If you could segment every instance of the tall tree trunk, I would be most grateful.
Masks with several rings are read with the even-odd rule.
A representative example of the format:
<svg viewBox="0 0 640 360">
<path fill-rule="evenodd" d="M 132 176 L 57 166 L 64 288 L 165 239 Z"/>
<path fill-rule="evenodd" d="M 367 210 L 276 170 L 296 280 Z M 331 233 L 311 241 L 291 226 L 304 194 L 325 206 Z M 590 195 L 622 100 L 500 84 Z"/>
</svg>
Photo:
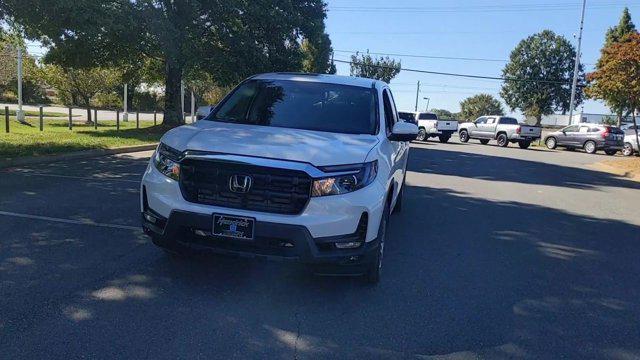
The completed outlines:
<svg viewBox="0 0 640 360">
<path fill-rule="evenodd" d="M 635 112 L 636 106 L 634 106 L 636 105 L 632 106 L 632 116 L 637 145 L 638 145 L 638 153 L 635 155 L 640 156 L 640 136 L 638 128 L 638 123 L 636 117 L 636 110 Z M 632 104 L 636 104 L 634 103 L 632 102 Z"/>
<path fill-rule="evenodd" d="M 87 119 L 86 123 L 88 124 L 92 124 L 93 123 L 92 121 L 91 110 L 90 106 L 87 106 Z"/>
<path fill-rule="evenodd" d="M 617 112 L 617 127 L 620 127 L 622 124 L 623 117 L 623 113 L 621 110 Z"/>
<path fill-rule="evenodd" d="M 178 126 L 184 123 L 184 118 L 182 112 L 181 85 L 182 79 L 182 69 L 174 60 L 168 59 L 166 60 L 165 79 L 165 100 L 163 124 L 169 126 Z"/>
</svg>

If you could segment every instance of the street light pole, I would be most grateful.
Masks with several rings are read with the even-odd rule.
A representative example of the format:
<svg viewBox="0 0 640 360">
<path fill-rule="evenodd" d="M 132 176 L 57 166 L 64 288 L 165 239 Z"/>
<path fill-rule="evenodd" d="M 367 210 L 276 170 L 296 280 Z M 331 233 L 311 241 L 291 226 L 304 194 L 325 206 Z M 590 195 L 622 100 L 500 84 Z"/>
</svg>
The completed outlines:
<svg viewBox="0 0 640 360">
<path fill-rule="evenodd" d="M 578 74 L 580 62 L 582 36 L 584 24 L 584 20 L 586 4 L 586 0 L 583 0 L 581 16 L 580 26 L 578 38 L 578 42 L 576 55 L 575 59 L 572 85 L 570 101 L 569 122 L 571 125 L 573 119 L 574 105 L 576 93 Z"/>
<path fill-rule="evenodd" d="M 128 122 L 128 84 L 125 83 L 124 85 L 123 104 L 123 120 L 124 122 Z"/>
<path fill-rule="evenodd" d="M 16 113 L 17 120 L 22 123 L 25 122 L 25 118 L 23 110 L 23 91 L 22 87 L 23 79 L 23 66 L 22 51 L 22 47 L 18 45 L 17 54 L 18 58 L 17 59 L 17 69 L 18 75 L 17 73 L 18 91 L 18 109 Z"/>
<path fill-rule="evenodd" d="M 430 99 L 429 97 L 424 97 L 423 99 L 427 100 L 427 102 L 425 110 L 427 113 L 428 111 Z"/>
<path fill-rule="evenodd" d="M 415 106 L 414 111 L 417 112 L 418 106 L 418 101 L 420 89 L 420 81 L 418 81 L 417 84 L 417 89 L 416 93 Z"/>
</svg>

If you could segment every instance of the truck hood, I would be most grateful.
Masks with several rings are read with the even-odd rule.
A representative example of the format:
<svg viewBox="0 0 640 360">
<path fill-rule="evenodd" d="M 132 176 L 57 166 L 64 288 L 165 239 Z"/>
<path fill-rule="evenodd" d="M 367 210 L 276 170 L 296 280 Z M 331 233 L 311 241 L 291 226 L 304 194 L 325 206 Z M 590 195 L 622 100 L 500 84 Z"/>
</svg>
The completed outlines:
<svg viewBox="0 0 640 360">
<path fill-rule="evenodd" d="M 198 121 L 197 123 L 176 128 L 163 135 L 162 142 L 178 151 L 194 150 L 296 161 L 309 163 L 316 166 L 324 166 L 363 163 L 371 149 L 377 144 L 378 140 L 374 135 L 364 135 L 342 134 L 265 126 L 259 126 L 208 121 Z"/>
</svg>

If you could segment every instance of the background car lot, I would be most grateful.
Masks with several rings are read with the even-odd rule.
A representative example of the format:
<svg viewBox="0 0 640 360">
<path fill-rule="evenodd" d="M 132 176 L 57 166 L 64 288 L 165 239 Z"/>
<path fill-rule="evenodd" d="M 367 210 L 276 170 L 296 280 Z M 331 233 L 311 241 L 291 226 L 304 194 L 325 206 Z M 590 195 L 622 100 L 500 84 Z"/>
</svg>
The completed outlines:
<svg viewBox="0 0 640 360">
<path fill-rule="evenodd" d="M 220 257 L 207 257 L 190 261 L 173 261 L 152 246 L 139 230 L 138 183 L 149 153 L 104 158 L 1 171 L 0 198 L 0 310 L 0 347 L 7 358 L 144 357 L 156 358 L 195 357 L 257 358 L 411 358 L 423 355 L 447 355 L 460 358 L 559 358 L 634 358 L 640 356 L 638 330 L 640 283 L 637 256 L 640 250 L 639 183 L 591 170 L 591 165 L 610 156 L 468 144 L 427 142 L 413 145 L 402 214 L 391 221 L 383 278 L 378 287 L 366 287 L 357 279 L 317 278 L 291 265 Z"/>
</svg>

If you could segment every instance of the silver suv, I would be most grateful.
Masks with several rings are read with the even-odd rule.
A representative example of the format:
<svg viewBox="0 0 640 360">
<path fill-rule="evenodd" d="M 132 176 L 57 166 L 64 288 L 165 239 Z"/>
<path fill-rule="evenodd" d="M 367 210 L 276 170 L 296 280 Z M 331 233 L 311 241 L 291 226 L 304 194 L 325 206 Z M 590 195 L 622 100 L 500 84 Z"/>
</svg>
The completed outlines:
<svg viewBox="0 0 640 360">
<path fill-rule="evenodd" d="M 558 131 L 548 134 L 545 139 L 546 146 L 550 149 L 554 149 L 559 146 L 569 149 L 583 148 L 588 154 L 593 154 L 602 149 L 608 155 L 613 155 L 624 148 L 624 132 L 616 127 L 596 124 L 582 123 L 568 126 Z"/>
</svg>

